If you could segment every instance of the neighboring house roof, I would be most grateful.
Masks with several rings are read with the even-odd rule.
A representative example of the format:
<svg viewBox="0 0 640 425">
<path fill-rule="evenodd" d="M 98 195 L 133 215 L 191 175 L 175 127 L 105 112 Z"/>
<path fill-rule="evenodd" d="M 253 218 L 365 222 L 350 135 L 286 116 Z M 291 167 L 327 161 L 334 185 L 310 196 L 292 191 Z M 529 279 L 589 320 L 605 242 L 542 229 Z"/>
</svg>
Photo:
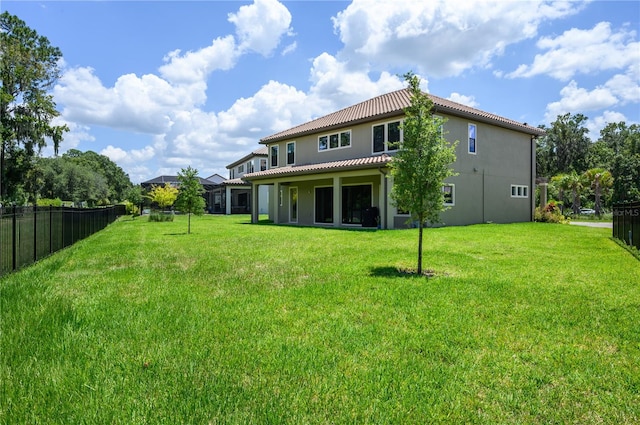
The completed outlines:
<svg viewBox="0 0 640 425">
<path fill-rule="evenodd" d="M 177 186 L 179 183 L 178 176 L 163 175 L 141 183 L 141 186 L 145 187 L 149 186 L 158 185 L 163 185 L 169 183 Z M 199 177 L 198 178 L 200 184 L 207 190 L 212 189 L 216 184 L 215 182 Z"/>
<path fill-rule="evenodd" d="M 226 166 L 227 169 L 231 169 L 235 167 L 236 166 L 248 161 L 252 158 L 257 156 L 261 156 L 268 157 L 268 149 L 265 145 L 260 147 L 249 154 L 246 155 L 240 159 Z"/>
<path fill-rule="evenodd" d="M 247 180 L 256 180 L 284 176 L 307 174 L 314 174 L 328 172 L 332 172 L 339 168 L 341 171 L 359 169 L 373 168 L 378 166 L 383 167 L 390 161 L 392 157 L 386 154 L 367 157 L 335 161 L 322 163 L 282 167 L 270 169 L 264 171 L 246 174 L 242 177 Z"/>
<path fill-rule="evenodd" d="M 299 136 L 341 127 L 347 124 L 354 124 L 377 120 L 389 116 L 396 116 L 404 113 L 404 109 L 411 104 L 411 95 L 409 89 L 405 88 L 373 98 L 330 114 L 261 139 L 260 143 L 266 144 Z M 436 113 L 445 113 L 519 131 L 536 136 L 544 135 L 544 131 L 538 128 L 477 109 L 436 96 L 428 94 L 434 104 Z"/>
<path fill-rule="evenodd" d="M 226 180 L 225 177 L 222 176 L 218 174 L 213 174 L 213 175 L 206 178 L 206 180 L 208 180 L 214 183 L 215 184 L 219 184 L 225 181 Z"/>
</svg>

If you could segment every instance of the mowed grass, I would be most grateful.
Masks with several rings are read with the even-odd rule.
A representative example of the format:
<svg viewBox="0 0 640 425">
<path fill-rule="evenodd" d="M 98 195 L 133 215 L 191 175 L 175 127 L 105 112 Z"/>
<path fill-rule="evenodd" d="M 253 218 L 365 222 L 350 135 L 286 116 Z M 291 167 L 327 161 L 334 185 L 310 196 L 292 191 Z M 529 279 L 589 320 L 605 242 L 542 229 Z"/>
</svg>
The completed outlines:
<svg viewBox="0 0 640 425">
<path fill-rule="evenodd" d="M 610 239 L 611 230 L 535 223 L 426 229 L 424 266 L 436 273 L 432 278 L 403 275 L 396 270 L 416 267 L 417 231 L 355 231 L 247 224 L 248 216 L 208 216 L 192 218 L 192 234 L 186 235 L 186 217 L 178 216 L 173 223 L 150 223 L 141 218 L 120 220 L 103 231 L 24 270 L 0 279 L 0 423 L 218 424 L 429 423 L 638 423 L 640 419 L 640 262 Z"/>
</svg>

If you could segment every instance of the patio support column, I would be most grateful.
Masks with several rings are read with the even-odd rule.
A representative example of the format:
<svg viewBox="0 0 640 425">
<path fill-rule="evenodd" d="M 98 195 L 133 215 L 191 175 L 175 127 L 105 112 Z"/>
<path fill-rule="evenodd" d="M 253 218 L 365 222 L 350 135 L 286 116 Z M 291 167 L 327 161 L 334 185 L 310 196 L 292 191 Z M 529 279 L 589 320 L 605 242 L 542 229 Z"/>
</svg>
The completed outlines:
<svg viewBox="0 0 640 425">
<path fill-rule="evenodd" d="M 230 216 L 231 212 L 232 201 L 231 192 L 231 187 L 227 185 L 226 187 L 225 185 L 225 214 Z"/>
<path fill-rule="evenodd" d="M 379 212 L 380 216 L 379 220 L 380 228 L 382 229 L 386 229 L 387 225 L 386 221 L 388 208 L 387 203 L 387 179 L 385 174 L 381 170 L 381 176 L 379 190 L 379 200 L 378 204 L 380 209 Z"/>
<path fill-rule="evenodd" d="M 251 204 L 252 202 L 251 215 L 251 222 L 255 224 L 259 222 L 259 184 L 255 183 L 252 183 L 251 194 L 252 199 Z"/>
<path fill-rule="evenodd" d="M 275 204 L 273 210 L 274 215 L 273 217 L 273 221 L 276 225 L 280 223 L 279 216 L 280 209 L 282 205 L 283 200 L 281 194 L 282 187 L 278 182 L 274 182 L 274 186 Z"/>
<path fill-rule="evenodd" d="M 341 204 L 341 188 L 342 178 L 335 176 L 333 179 L 333 226 L 338 228 L 341 224 L 342 220 L 342 216 L 341 211 L 342 211 Z"/>
</svg>

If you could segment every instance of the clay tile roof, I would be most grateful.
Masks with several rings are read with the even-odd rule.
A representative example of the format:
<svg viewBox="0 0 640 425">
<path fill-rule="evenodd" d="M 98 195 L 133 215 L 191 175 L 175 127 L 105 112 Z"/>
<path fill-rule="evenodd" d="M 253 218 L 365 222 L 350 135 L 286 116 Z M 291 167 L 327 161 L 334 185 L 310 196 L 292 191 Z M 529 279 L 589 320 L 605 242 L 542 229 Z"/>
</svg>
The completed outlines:
<svg viewBox="0 0 640 425">
<path fill-rule="evenodd" d="M 388 116 L 401 115 L 404 109 L 410 105 L 410 90 L 405 88 L 370 99 L 308 122 L 261 139 L 261 143 L 266 143 L 278 141 L 306 134 L 323 131 L 342 126 L 348 123 L 352 124 L 376 120 Z M 445 113 L 485 122 L 534 135 L 544 135 L 542 130 L 525 124 L 489 113 L 433 95 L 428 94 L 434 103 L 436 112 Z"/>
<path fill-rule="evenodd" d="M 382 155 L 360 158 L 313 164 L 291 166 L 275 168 L 253 173 L 245 174 L 242 179 L 249 180 L 255 180 L 281 176 L 329 172 L 334 171 L 337 169 L 344 170 L 363 168 L 369 168 L 377 166 L 382 166 L 386 164 L 391 160 L 391 156 L 383 153 Z"/>
<path fill-rule="evenodd" d="M 246 181 L 242 179 L 244 178 L 234 178 L 236 179 L 231 179 L 225 180 L 222 184 L 226 186 L 226 185 L 231 186 L 246 185 L 250 184 Z"/>
</svg>

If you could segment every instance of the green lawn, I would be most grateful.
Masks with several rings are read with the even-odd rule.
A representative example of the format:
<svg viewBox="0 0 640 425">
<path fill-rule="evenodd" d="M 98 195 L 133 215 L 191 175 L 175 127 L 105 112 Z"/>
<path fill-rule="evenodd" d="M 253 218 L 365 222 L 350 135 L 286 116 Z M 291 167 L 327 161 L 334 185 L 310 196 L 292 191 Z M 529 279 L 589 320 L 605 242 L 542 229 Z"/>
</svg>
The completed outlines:
<svg viewBox="0 0 640 425">
<path fill-rule="evenodd" d="M 638 423 L 640 419 L 640 262 L 610 239 L 611 229 L 535 223 L 438 228 L 425 231 L 425 267 L 437 273 L 431 278 L 402 275 L 396 270 L 415 267 L 417 231 L 353 231 L 247 224 L 248 216 L 208 216 L 192 218 L 192 234 L 187 235 L 186 217 L 178 215 L 173 223 L 150 223 L 141 218 L 120 220 L 103 231 L 24 270 L 0 279 L 0 424 L 148 424 L 417 423 Z"/>
</svg>

